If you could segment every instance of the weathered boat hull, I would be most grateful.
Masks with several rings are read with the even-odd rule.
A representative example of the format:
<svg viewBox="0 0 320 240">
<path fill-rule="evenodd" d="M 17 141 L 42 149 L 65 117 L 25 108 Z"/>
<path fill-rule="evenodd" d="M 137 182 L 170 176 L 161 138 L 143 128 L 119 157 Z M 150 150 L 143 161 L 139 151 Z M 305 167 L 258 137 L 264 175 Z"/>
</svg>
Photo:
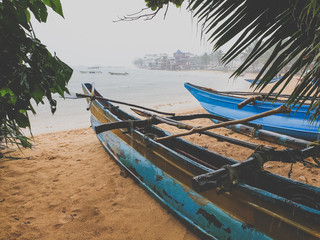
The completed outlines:
<svg viewBox="0 0 320 240">
<path fill-rule="evenodd" d="M 202 193 L 196 193 L 192 188 L 192 178 L 199 175 L 213 170 L 198 163 L 187 157 L 188 153 L 183 154 L 182 150 L 199 153 L 203 159 L 206 155 L 220 166 L 234 161 L 209 152 L 195 145 L 190 144 L 180 139 L 175 139 L 167 143 L 160 144 L 154 141 L 138 130 L 116 129 L 98 134 L 98 138 L 107 151 L 114 157 L 119 164 L 130 172 L 151 195 L 174 213 L 182 220 L 198 232 L 202 238 L 213 239 L 270 239 L 274 238 L 283 239 L 316 239 L 320 237 L 320 233 L 317 229 L 320 214 L 319 210 L 311 210 L 306 206 L 293 202 L 260 189 L 240 183 L 235 186 L 231 193 L 218 194 L 215 190 L 209 190 Z M 111 104 L 96 100 L 91 105 L 92 116 L 91 121 L 93 128 L 103 123 L 120 121 L 120 119 L 135 119 L 118 109 L 114 109 Z M 85 94 L 91 93 L 90 84 L 83 86 Z M 166 133 L 153 127 L 151 133 L 161 134 L 165 135 Z M 277 181 L 281 182 L 281 176 Z M 115 115 L 112 111 L 120 114 Z"/>
<path fill-rule="evenodd" d="M 185 83 L 186 89 L 197 99 L 204 109 L 211 113 L 230 119 L 243 119 L 281 106 L 284 103 L 274 102 L 276 103 L 268 102 L 256 101 L 254 105 L 247 105 L 240 109 L 236 106 L 244 100 L 244 98 L 237 97 L 219 94 L 216 92 L 187 83 Z M 317 125 L 313 125 L 308 122 L 308 117 L 306 114 L 309 107 L 308 105 L 302 105 L 298 110 L 297 107 L 293 107 L 292 113 L 278 114 L 255 120 L 251 123 L 261 125 L 263 129 L 284 134 L 295 137 L 311 141 L 320 140 L 320 131 Z"/>
</svg>

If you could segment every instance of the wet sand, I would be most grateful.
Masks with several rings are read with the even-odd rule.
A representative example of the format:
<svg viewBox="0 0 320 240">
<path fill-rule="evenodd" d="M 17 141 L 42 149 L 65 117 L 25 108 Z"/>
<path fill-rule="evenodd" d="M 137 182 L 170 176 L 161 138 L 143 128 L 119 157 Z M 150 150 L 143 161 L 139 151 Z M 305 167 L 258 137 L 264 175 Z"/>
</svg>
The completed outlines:
<svg viewBox="0 0 320 240">
<path fill-rule="evenodd" d="M 131 178 L 122 172 L 119 167 L 103 149 L 91 128 L 72 130 L 39 135 L 34 138 L 35 144 L 34 148 L 24 150 L 22 155 L 18 150 L 9 155 L 23 157 L 19 160 L 0 158 L 0 239 L 120 239 L 158 239 L 191 240 L 199 238 L 151 197 Z M 244 160 L 254 151 L 224 142 L 220 142 L 211 138 L 195 134 L 184 138 L 199 145 L 237 160 Z M 310 168 L 298 163 L 293 165 L 292 178 L 315 186 L 320 187 L 320 169 Z M 291 164 L 277 163 L 265 163 L 265 169 L 287 177 Z M 215 132 L 235 138 L 275 147 L 276 145 L 264 142 L 231 132 L 225 129 L 216 129 Z M 193 125 L 203 125 L 211 124 L 210 120 L 192 120 Z M 162 124 L 158 126 L 173 132 L 180 131 L 173 127 L 169 127 Z M 202 108 L 186 114 L 205 112 Z"/>
</svg>

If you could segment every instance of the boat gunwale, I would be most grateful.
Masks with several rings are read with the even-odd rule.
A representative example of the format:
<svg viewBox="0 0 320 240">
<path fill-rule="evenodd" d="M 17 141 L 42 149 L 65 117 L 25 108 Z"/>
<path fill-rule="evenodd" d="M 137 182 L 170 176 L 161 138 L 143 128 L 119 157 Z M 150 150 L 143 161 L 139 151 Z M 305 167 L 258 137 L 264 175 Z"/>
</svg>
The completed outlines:
<svg viewBox="0 0 320 240">
<path fill-rule="evenodd" d="M 229 99 L 237 100 L 238 99 L 242 101 L 248 99 L 245 97 L 234 94 L 230 94 L 221 92 L 217 90 L 206 88 L 196 85 L 186 82 L 185 85 L 195 88 L 199 91 L 201 91 L 210 94 L 226 97 L 224 98 Z M 275 105 L 273 106 L 279 105 L 277 106 L 284 105 L 280 103 L 284 103 L 287 101 L 279 99 L 281 100 L 273 101 L 275 102 L 271 101 L 265 100 L 267 101 L 255 100 L 258 103 L 256 104 L 261 104 L 261 107 L 264 108 L 268 108 L 267 106 L 268 106 Z M 296 108 L 298 112 L 303 113 L 308 111 L 306 110 L 301 110 L 305 108 L 308 109 L 310 105 L 306 104 L 302 104 L 301 107 L 295 106 L 294 105 L 293 110 L 294 112 Z M 250 95 L 249 91 L 248 93 L 248 97 Z M 265 106 L 262 104 L 268 104 Z"/>
</svg>

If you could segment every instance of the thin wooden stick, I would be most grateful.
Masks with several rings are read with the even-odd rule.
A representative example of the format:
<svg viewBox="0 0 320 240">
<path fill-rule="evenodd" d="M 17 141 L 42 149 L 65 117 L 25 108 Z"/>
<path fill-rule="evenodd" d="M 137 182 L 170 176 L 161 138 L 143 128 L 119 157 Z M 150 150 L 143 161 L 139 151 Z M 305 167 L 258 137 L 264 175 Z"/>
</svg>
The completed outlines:
<svg viewBox="0 0 320 240">
<path fill-rule="evenodd" d="M 164 112 L 149 108 L 134 104 L 129 103 L 116 100 L 114 100 L 106 98 L 100 96 L 84 94 L 80 93 L 75 93 L 68 95 L 67 94 L 65 98 L 77 99 L 78 98 L 90 98 L 90 101 L 92 101 L 96 99 L 99 100 L 104 100 L 115 103 L 120 104 L 121 104 L 125 105 L 142 109 L 150 111 L 161 114 L 174 116 L 175 114 L 176 113 L 172 113 Z M 88 110 L 90 106 L 86 109 Z"/>
<path fill-rule="evenodd" d="M 245 123 L 248 122 L 261 118 L 280 113 L 290 113 L 291 111 L 289 108 L 284 105 L 281 106 L 275 109 L 246 118 L 237 120 L 233 120 L 213 125 L 211 125 L 204 127 L 194 128 L 189 131 L 171 135 L 169 136 L 153 139 L 156 141 L 166 140 L 172 138 L 184 136 L 202 132 L 203 131 L 216 128 L 223 127 L 233 124 Z"/>
</svg>

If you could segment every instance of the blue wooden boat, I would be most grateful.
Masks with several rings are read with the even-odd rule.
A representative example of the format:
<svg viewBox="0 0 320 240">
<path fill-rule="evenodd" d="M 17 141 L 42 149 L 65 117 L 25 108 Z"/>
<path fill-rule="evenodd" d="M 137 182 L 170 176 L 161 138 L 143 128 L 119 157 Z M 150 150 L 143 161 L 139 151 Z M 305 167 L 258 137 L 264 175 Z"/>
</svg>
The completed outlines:
<svg viewBox="0 0 320 240">
<path fill-rule="evenodd" d="M 283 77 L 281 76 L 279 77 L 274 78 L 268 83 L 274 83 L 281 79 Z M 252 84 L 255 80 L 256 79 L 245 79 L 246 81 Z M 259 79 L 255 84 L 257 84 L 261 81 Z"/>
<path fill-rule="evenodd" d="M 240 109 L 236 106 L 245 100 L 246 98 L 233 95 L 194 85 L 189 83 L 185 83 L 186 88 L 200 103 L 204 109 L 213 114 L 230 119 L 242 119 L 276 108 L 284 104 L 280 101 L 272 103 L 271 101 L 255 101 L 254 105 L 247 105 Z M 309 115 L 305 116 L 310 105 L 302 105 L 298 110 L 297 106 L 293 107 L 291 113 L 282 114 L 278 114 L 259 119 L 252 121 L 253 124 L 261 125 L 263 129 L 311 141 L 315 141 L 320 139 L 320 130 L 318 124 L 312 124 L 308 121 Z"/>
<path fill-rule="evenodd" d="M 240 164 L 236 161 L 178 138 L 171 139 L 160 143 L 153 140 L 153 136 L 166 136 L 170 134 L 153 126 L 134 128 L 132 123 L 131 127 L 114 129 L 109 131 L 97 133 L 97 137 L 106 150 L 120 166 L 127 170 L 141 185 L 148 192 L 165 207 L 173 213 L 189 227 L 196 231 L 202 239 L 320 239 L 320 189 L 264 171 L 260 171 L 253 174 L 245 174 L 244 178 L 235 184 L 229 192 L 219 192 L 211 188 L 198 192 L 194 188 L 194 179 L 200 176 L 208 174 L 229 164 Z M 112 123 L 120 123 L 128 120 L 133 123 L 137 118 L 123 111 L 106 100 L 95 90 L 94 93 L 95 97 L 90 100 L 91 123 L 94 130 L 103 124 Z M 92 94 L 92 85 L 87 83 L 82 85 L 85 94 Z"/>
</svg>

